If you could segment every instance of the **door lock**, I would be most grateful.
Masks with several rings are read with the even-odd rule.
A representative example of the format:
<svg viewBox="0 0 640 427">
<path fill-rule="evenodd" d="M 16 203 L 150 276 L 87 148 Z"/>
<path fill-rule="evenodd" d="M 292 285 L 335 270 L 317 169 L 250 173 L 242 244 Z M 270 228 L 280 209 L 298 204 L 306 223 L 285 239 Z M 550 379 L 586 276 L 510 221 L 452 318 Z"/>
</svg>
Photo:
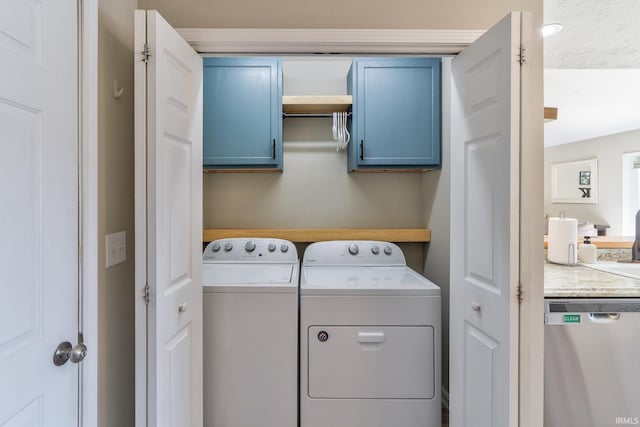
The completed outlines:
<svg viewBox="0 0 640 427">
<path fill-rule="evenodd" d="M 65 341 L 59 344 L 54 353 L 53 358 L 53 362 L 55 366 L 63 366 L 69 359 L 72 363 L 77 364 L 83 361 L 87 354 L 87 346 L 83 343 L 82 334 L 79 334 L 79 342 L 76 346 L 72 346 L 71 342 Z"/>
</svg>

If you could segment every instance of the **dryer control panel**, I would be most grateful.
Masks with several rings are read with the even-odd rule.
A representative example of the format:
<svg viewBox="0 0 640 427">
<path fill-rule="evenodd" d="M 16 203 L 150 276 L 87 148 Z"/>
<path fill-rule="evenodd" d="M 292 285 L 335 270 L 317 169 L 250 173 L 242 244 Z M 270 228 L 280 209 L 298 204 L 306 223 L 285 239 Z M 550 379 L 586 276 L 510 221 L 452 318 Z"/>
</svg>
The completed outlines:
<svg viewBox="0 0 640 427">
<path fill-rule="evenodd" d="M 333 241 L 313 243 L 305 250 L 303 261 L 303 266 L 406 266 L 406 261 L 402 250 L 396 245 L 389 242 L 361 240 L 354 241 Z"/>
<path fill-rule="evenodd" d="M 297 249 L 292 242 L 286 240 L 271 238 L 249 238 L 239 238 L 219 239 L 208 244 L 203 253 L 203 262 L 244 262 L 287 263 L 298 263 Z"/>
</svg>

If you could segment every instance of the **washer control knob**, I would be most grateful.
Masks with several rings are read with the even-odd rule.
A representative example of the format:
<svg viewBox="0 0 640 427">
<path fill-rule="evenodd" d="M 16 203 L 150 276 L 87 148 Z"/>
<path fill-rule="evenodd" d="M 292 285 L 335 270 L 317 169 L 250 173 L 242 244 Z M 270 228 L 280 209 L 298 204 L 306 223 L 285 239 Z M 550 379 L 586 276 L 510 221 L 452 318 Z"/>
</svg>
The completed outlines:
<svg viewBox="0 0 640 427">
<path fill-rule="evenodd" d="M 285 253 L 288 252 L 289 248 L 287 244 L 282 244 L 280 250 L 281 248 L 281 252 Z"/>
<path fill-rule="evenodd" d="M 325 342 L 329 339 L 329 335 L 328 332 L 324 331 L 320 331 L 317 335 L 319 341 L 321 342 Z"/>
<path fill-rule="evenodd" d="M 256 246 L 255 242 L 251 240 L 250 240 L 246 242 L 245 246 L 245 250 L 248 252 L 252 252 L 255 250 Z"/>
<path fill-rule="evenodd" d="M 371 251 L 374 255 L 378 255 L 380 251 L 380 248 L 377 246 L 373 246 L 371 247 Z"/>
<path fill-rule="evenodd" d="M 218 252 L 220 249 L 221 248 L 219 242 L 214 242 L 212 246 L 212 251 L 214 252 Z"/>
<path fill-rule="evenodd" d="M 227 242 L 224 246 L 224 250 L 227 252 L 231 251 L 233 248 L 233 244 L 231 242 Z"/>
<path fill-rule="evenodd" d="M 359 251 L 359 248 L 357 244 L 353 243 L 349 245 L 348 250 L 351 255 L 357 255 Z"/>
<path fill-rule="evenodd" d="M 387 255 L 391 255 L 392 253 L 392 248 L 389 246 L 385 246 L 384 249 L 384 253 Z"/>
<path fill-rule="evenodd" d="M 276 244 L 274 243 L 269 243 L 268 247 L 268 251 L 270 252 L 274 252 L 276 249 Z"/>
</svg>

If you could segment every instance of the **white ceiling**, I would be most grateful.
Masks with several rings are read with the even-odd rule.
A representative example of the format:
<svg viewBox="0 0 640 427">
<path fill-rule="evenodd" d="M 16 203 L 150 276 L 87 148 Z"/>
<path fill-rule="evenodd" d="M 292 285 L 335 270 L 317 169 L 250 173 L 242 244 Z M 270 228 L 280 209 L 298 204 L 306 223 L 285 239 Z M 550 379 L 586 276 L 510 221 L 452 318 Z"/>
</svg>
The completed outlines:
<svg viewBox="0 0 640 427">
<path fill-rule="evenodd" d="M 578 141 L 640 128 L 640 0 L 544 0 L 544 23 L 561 23 L 564 27 L 563 31 L 545 39 L 544 53 L 545 65 L 545 106 L 559 107 L 558 121 L 545 123 L 545 147 Z"/>
<path fill-rule="evenodd" d="M 564 28 L 560 33 L 545 39 L 545 68 L 560 69 L 640 68 L 640 1 L 636 0 L 544 0 L 544 23 L 561 23 Z"/>
<path fill-rule="evenodd" d="M 640 128 L 640 69 L 602 69 L 572 70 L 563 69 L 559 70 L 545 70 L 545 105 L 558 107 L 558 120 L 544 124 L 545 138 L 545 146 L 555 145 L 584 140 Z"/>
</svg>

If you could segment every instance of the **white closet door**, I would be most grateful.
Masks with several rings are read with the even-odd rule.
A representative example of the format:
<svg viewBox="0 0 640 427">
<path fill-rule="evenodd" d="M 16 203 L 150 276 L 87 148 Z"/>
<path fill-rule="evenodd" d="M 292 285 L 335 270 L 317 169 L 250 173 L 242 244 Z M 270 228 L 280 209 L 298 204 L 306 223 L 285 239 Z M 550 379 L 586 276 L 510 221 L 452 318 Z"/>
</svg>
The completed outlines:
<svg viewBox="0 0 640 427">
<path fill-rule="evenodd" d="M 0 247 L 0 426 L 47 426 L 76 425 L 78 417 L 78 366 L 68 361 L 60 367 L 53 364 L 54 351 L 61 342 L 77 343 L 78 335 L 78 109 L 77 2 L 9 0 L 0 2 L 0 234 L 3 238 Z"/>
<path fill-rule="evenodd" d="M 182 427 L 202 426 L 202 290 L 201 277 L 202 223 L 202 59 L 156 11 L 136 11 L 136 52 L 140 52 L 136 62 L 136 251 L 137 342 L 137 409 L 147 407 L 146 419 L 138 413 L 138 425 Z M 146 282 L 149 286 L 149 301 L 145 308 L 142 296 Z M 145 36 L 149 54 L 148 63 L 142 62 Z"/>
<path fill-rule="evenodd" d="M 520 13 L 512 13 L 488 31 L 452 61 L 451 198 L 451 368 L 450 402 L 452 427 L 501 427 L 516 426 L 518 421 L 518 347 L 519 307 L 517 294 L 519 273 L 519 212 L 520 74 L 519 52 L 520 44 Z"/>
</svg>

